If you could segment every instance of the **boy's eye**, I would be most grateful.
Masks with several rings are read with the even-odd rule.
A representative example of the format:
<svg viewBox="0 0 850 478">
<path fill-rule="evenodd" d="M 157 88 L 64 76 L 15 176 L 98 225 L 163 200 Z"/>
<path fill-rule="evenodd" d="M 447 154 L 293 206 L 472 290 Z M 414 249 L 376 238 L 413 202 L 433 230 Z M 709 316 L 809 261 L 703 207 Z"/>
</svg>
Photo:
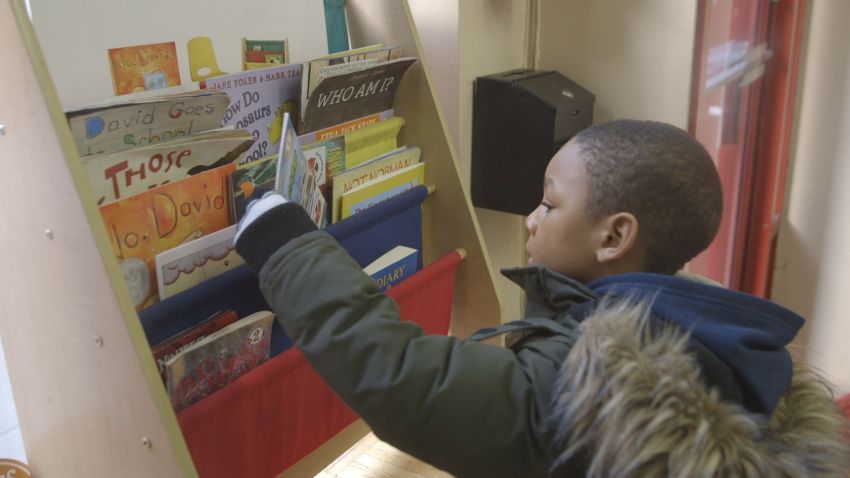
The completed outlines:
<svg viewBox="0 0 850 478">
<path fill-rule="evenodd" d="M 550 211 L 553 208 L 552 205 L 545 201 L 541 202 L 541 207 L 543 208 L 542 212 L 546 213 Z"/>
</svg>

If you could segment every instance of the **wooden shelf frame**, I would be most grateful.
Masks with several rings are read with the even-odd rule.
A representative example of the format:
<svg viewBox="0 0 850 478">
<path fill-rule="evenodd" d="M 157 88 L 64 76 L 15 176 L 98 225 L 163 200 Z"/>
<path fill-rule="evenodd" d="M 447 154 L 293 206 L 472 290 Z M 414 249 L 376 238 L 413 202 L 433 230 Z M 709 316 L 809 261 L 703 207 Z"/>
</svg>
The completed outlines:
<svg viewBox="0 0 850 478">
<path fill-rule="evenodd" d="M 22 0 L 8 0 L 0 3 L 0 41 L 3 45 L 4 82 L 0 83 L 0 123 L 6 128 L 0 138 L 0 152 L 9 180 L 0 191 L 0 201 L 5 204 L 0 239 L 4 269 L 0 283 L 0 328 L 25 447 L 34 476 L 198 476 L 161 382 L 143 331 L 111 249 L 106 232 L 85 177 L 54 86 L 43 56 Z M 394 0 L 347 0 L 347 11 L 353 48 L 377 42 L 404 45 L 406 53 L 422 59 L 406 75 L 397 93 L 396 112 L 407 120 L 400 142 L 422 146 L 428 182 L 437 188 L 424 205 L 424 256 L 426 263 L 461 246 L 468 253 L 458 270 L 451 332 L 462 337 L 479 328 L 499 323 L 500 314 L 493 273 L 465 184 L 461 182 L 457 160 L 427 72 L 427 66 L 407 3 Z M 366 431 L 359 421 L 283 475 L 313 476 Z"/>
</svg>

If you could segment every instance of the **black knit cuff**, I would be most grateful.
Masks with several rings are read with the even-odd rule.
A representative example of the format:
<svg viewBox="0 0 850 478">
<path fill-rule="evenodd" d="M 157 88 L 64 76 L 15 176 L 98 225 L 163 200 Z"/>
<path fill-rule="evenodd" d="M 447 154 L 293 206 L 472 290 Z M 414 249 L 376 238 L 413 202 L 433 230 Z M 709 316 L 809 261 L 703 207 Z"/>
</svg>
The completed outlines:
<svg viewBox="0 0 850 478">
<path fill-rule="evenodd" d="M 270 256 L 292 239 L 308 232 L 317 230 L 316 226 L 301 206 L 291 201 L 271 209 L 252 221 L 240 235 L 236 245 L 236 250 L 252 268 L 257 274 Z"/>
</svg>

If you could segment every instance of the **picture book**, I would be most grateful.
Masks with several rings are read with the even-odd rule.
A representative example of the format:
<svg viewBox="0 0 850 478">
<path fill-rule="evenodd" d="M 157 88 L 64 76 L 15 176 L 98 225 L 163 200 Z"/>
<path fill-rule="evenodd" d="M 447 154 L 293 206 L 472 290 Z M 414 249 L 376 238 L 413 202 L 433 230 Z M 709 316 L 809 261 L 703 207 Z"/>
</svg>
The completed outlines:
<svg viewBox="0 0 850 478">
<path fill-rule="evenodd" d="M 417 58 L 401 58 L 370 66 L 363 70 L 326 77 L 316 87 L 309 98 L 302 119 L 302 132 L 314 131 L 333 126 L 348 120 L 366 116 L 392 108 L 396 92 L 406 71 L 415 62 Z"/>
<path fill-rule="evenodd" d="M 397 137 L 404 123 L 404 118 L 391 116 L 379 121 L 363 123 L 361 127 L 350 128 L 349 125 L 360 126 L 360 120 L 337 127 L 345 133 L 338 136 L 321 134 L 328 139 L 307 143 L 311 139 L 316 139 L 315 135 L 303 135 L 299 137 L 302 143 L 302 151 L 308 162 L 315 156 L 317 160 L 325 162 L 326 168 L 325 178 L 319 180 L 320 189 L 330 205 L 330 187 L 333 177 L 345 170 L 361 163 L 366 160 L 395 149 L 397 144 Z"/>
<path fill-rule="evenodd" d="M 347 139 L 345 135 L 302 146 L 303 154 L 308 163 L 312 160 L 325 165 L 324 177 L 319 179 L 319 187 L 328 186 L 334 176 L 343 171 L 345 167 L 346 155 L 346 145 Z"/>
<path fill-rule="evenodd" d="M 289 113 L 293 115 L 297 113 L 300 94 L 302 68 L 302 64 L 289 64 L 214 77 L 206 80 L 202 84 L 205 88 L 223 91 L 230 97 L 230 103 L 220 126 L 232 126 L 250 131 L 254 135 L 255 143 L 246 153 L 240 163 L 246 163 L 256 161 L 275 152 L 282 136 L 281 131 L 284 113 Z"/>
<path fill-rule="evenodd" d="M 166 385 L 172 405 L 177 412 L 220 389 L 240 376 L 268 360 L 270 353 L 271 328 L 274 314 L 268 311 L 261 311 L 250 315 L 206 336 L 178 353 L 166 363 Z"/>
<path fill-rule="evenodd" d="M 115 95 L 121 95 L 140 91 L 153 90 L 180 85 L 180 80 L 176 48 L 174 42 L 151 44 L 109 49 L 108 54 L 112 76 Z"/>
<path fill-rule="evenodd" d="M 244 130 L 214 130 L 191 136 L 108 154 L 85 156 L 81 160 L 99 207 L 124 198 L 238 160 L 253 143 L 252 135 Z"/>
<path fill-rule="evenodd" d="M 407 146 L 399 148 L 378 156 L 354 168 L 346 170 L 336 175 L 333 179 L 332 190 L 331 211 L 334 222 L 339 221 L 341 214 L 341 199 L 342 195 L 364 184 L 408 167 L 420 162 L 421 158 L 421 148 Z"/>
<path fill-rule="evenodd" d="M 245 263 L 242 257 L 236 253 L 233 241 L 236 230 L 235 224 L 172 248 L 158 254 L 154 258 L 158 292 L 160 300 L 164 300 Z"/>
<path fill-rule="evenodd" d="M 227 111 L 229 100 L 226 93 L 217 91 L 185 90 L 180 87 L 173 89 L 117 97 L 113 100 L 85 106 L 66 112 L 71 132 L 81 156 L 110 153 L 195 135 L 201 132 L 218 128 Z"/>
<path fill-rule="evenodd" d="M 326 167 L 317 156 L 312 157 L 310 162 L 305 158 L 301 149 L 300 142 L 288 113 L 284 115 L 283 130 L 283 140 L 280 145 L 275 182 L 275 189 L 292 201 L 301 205 L 318 227 L 322 228 L 326 223 L 326 201 L 319 188 L 320 176 L 324 175 Z"/>
<path fill-rule="evenodd" d="M 310 144 L 336 137 L 342 136 L 346 134 L 387 120 L 394 117 L 394 110 L 390 109 L 381 112 L 350 120 L 344 122 L 318 131 L 310 132 L 299 135 L 299 139 L 303 145 Z"/>
<path fill-rule="evenodd" d="M 258 198 L 268 191 L 274 190 L 277 166 L 277 156 L 268 156 L 258 161 L 246 164 L 232 172 L 228 178 L 228 184 L 230 207 L 231 223 L 236 224 L 243 216 L 248 203 L 252 200 Z"/>
<path fill-rule="evenodd" d="M 160 343 L 152 347 L 152 353 L 164 384 L 166 380 L 166 365 L 169 360 L 184 349 L 208 335 L 233 323 L 238 319 L 236 312 L 229 310 L 224 310 L 215 313 L 201 322 L 187 329 L 180 332 Z"/>
<path fill-rule="evenodd" d="M 386 47 L 381 44 L 374 44 L 361 48 L 339 52 L 304 63 L 304 74 L 302 78 L 302 86 L 301 109 L 302 117 L 310 97 L 318 85 L 324 78 L 340 73 L 363 69 L 369 66 L 396 59 L 402 56 L 403 51 L 402 47 Z"/>
<path fill-rule="evenodd" d="M 264 68 L 276 64 L 284 64 L 289 63 L 289 57 L 288 40 L 249 40 L 243 37 L 242 41 L 243 61 L 243 70 L 250 70 L 260 68 Z"/>
<path fill-rule="evenodd" d="M 376 281 L 381 291 L 385 292 L 398 283 L 415 273 L 418 269 L 419 251 L 416 249 L 400 245 L 387 252 L 364 268 L 364 272 Z"/>
<path fill-rule="evenodd" d="M 344 219 L 359 212 L 421 184 L 424 184 L 424 169 L 425 163 L 420 162 L 363 184 L 341 195 L 340 219 Z"/>
<path fill-rule="evenodd" d="M 115 256 L 121 266 L 128 289 L 136 307 L 140 310 L 156 302 L 158 298 L 158 286 L 156 276 L 155 255 L 228 226 L 227 176 L 236 166 L 231 163 L 118 201 L 99 208 Z"/>
</svg>

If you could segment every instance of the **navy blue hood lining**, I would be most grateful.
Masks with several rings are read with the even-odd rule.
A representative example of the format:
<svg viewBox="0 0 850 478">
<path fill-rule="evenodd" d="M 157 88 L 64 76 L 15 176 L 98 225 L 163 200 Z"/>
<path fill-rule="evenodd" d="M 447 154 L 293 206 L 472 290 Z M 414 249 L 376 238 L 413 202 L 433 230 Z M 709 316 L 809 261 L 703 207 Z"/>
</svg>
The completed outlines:
<svg viewBox="0 0 850 478">
<path fill-rule="evenodd" d="M 651 300 L 652 315 L 661 320 L 674 324 L 691 333 L 691 337 L 710 350 L 732 370 L 741 383 L 743 393 L 743 406 L 752 411 L 769 415 L 791 383 L 792 361 L 785 347 L 794 337 L 804 323 L 803 318 L 791 311 L 769 301 L 743 293 L 672 276 L 640 273 L 610 276 L 590 283 L 589 287 L 600 296 L 631 297 Z"/>
</svg>

